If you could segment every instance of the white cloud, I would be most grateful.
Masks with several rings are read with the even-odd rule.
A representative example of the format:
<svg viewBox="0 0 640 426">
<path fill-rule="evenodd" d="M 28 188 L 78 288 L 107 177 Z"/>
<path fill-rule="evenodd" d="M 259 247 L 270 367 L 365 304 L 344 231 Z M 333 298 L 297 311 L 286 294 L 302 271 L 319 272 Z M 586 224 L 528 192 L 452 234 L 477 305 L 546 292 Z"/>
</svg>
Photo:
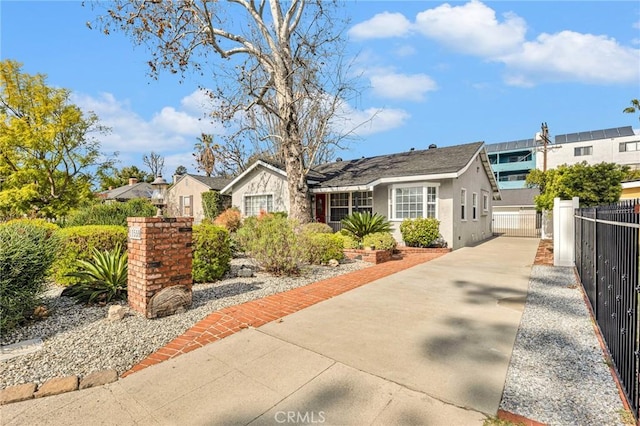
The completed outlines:
<svg viewBox="0 0 640 426">
<path fill-rule="evenodd" d="M 413 46 L 407 45 L 403 45 L 398 48 L 395 52 L 396 55 L 400 57 L 407 57 L 415 55 L 417 51 Z"/>
<path fill-rule="evenodd" d="M 418 13 L 416 20 L 417 30 L 424 35 L 440 42 L 461 52 L 481 56 L 496 56 L 511 52 L 518 48 L 523 41 L 526 31 L 526 24 L 523 19 L 512 13 L 505 14 L 502 22 L 498 21 L 494 10 L 476 0 L 473 0 L 463 6 L 453 6 L 446 4 Z"/>
<path fill-rule="evenodd" d="M 347 103 L 343 103 L 338 114 L 332 121 L 332 125 L 336 132 L 343 134 L 352 134 L 356 136 L 361 137 L 383 132 L 400 127 L 410 118 L 410 114 L 404 110 L 398 109 L 371 108 L 364 110 L 357 110 Z"/>
<path fill-rule="evenodd" d="M 569 31 L 563 31 L 556 34 L 541 34 L 535 41 L 525 42 L 519 52 L 498 59 L 507 65 L 507 82 L 511 84 L 529 86 L 541 81 L 579 81 L 585 83 L 605 84 L 637 82 L 640 78 L 640 71 L 638 67 L 638 57 L 640 57 L 640 50 L 622 46 L 613 38 Z"/>
<path fill-rule="evenodd" d="M 348 31 L 348 35 L 352 38 L 358 40 L 395 37 L 407 35 L 411 29 L 411 23 L 402 13 L 396 13 L 384 12 L 375 15 L 369 20 L 356 24 Z"/>
<path fill-rule="evenodd" d="M 374 93 L 381 97 L 386 98 L 400 100 L 423 101 L 426 93 L 437 89 L 437 84 L 427 74 L 403 74 L 391 72 L 385 73 L 375 73 L 369 77 Z"/>
</svg>

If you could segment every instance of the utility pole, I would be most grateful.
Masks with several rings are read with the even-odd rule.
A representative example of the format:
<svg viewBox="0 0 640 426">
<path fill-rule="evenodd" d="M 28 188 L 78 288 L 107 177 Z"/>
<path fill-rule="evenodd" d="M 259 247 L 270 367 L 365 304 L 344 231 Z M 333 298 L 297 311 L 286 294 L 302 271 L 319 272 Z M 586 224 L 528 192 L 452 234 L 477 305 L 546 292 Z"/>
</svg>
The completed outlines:
<svg viewBox="0 0 640 426">
<path fill-rule="evenodd" d="M 550 148 L 549 147 L 550 142 L 548 136 L 548 127 L 546 122 L 543 122 L 541 126 L 541 132 L 537 133 L 535 139 L 536 142 L 542 142 L 543 148 L 542 147 L 543 157 L 543 172 L 547 172 L 547 153 Z"/>
</svg>

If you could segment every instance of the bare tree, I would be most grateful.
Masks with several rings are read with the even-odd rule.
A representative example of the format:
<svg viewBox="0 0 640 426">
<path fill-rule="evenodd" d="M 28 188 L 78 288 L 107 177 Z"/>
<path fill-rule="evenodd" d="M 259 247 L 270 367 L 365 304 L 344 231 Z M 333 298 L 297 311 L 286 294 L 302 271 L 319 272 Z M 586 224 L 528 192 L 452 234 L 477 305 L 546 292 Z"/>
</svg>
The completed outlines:
<svg viewBox="0 0 640 426">
<path fill-rule="evenodd" d="M 197 169 L 205 172 L 206 176 L 210 177 L 213 173 L 216 161 L 216 157 L 214 151 L 218 146 L 213 144 L 213 135 L 202 133 L 201 137 L 197 138 L 198 141 L 195 145 L 195 152 L 193 153 L 197 165 Z"/>
<path fill-rule="evenodd" d="M 115 28 L 125 32 L 137 43 L 146 45 L 152 51 L 149 63 L 152 76 L 157 77 L 162 68 L 174 73 L 191 71 L 213 77 L 208 81 L 216 86 L 210 94 L 221 103 L 219 118 L 231 119 L 239 114 L 246 113 L 270 122 L 271 126 L 260 130 L 270 132 L 253 139 L 265 143 L 282 158 L 287 176 L 290 195 L 290 216 L 304 222 L 311 219 L 310 197 L 305 174 L 317 157 L 318 146 L 324 146 L 328 140 L 323 133 L 332 117 L 306 128 L 306 108 L 323 105 L 329 100 L 328 105 L 338 106 L 340 97 L 347 90 L 330 91 L 329 86 L 341 82 L 340 56 L 343 44 L 341 24 L 347 24 L 337 13 L 336 1 L 318 0 L 235 0 L 219 1 L 201 0 L 163 1 L 115 0 L 108 4 L 107 14 L 99 18 L 105 33 Z M 211 64 L 211 52 L 219 55 L 224 61 Z M 312 133 L 314 141 L 305 145 L 305 135 Z M 220 84 L 227 76 L 233 84 Z"/>
<path fill-rule="evenodd" d="M 163 171 L 164 167 L 164 161 L 165 161 L 164 157 L 158 154 L 153 151 L 148 155 L 143 155 L 143 163 L 150 169 L 152 177 L 162 176 Z"/>
</svg>

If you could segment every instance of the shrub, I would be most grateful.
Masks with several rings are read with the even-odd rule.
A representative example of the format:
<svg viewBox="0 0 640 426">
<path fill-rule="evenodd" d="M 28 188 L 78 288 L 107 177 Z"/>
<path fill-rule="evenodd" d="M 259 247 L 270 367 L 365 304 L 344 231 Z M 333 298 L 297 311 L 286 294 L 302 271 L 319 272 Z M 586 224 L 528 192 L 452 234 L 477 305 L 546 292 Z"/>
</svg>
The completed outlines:
<svg viewBox="0 0 640 426">
<path fill-rule="evenodd" d="M 31 219 L 21 218 L 19 219 L 13 219 L 6 222 L 2 225 L 25 224 L 27 224 L 35 226 L 42 229 L 46 230 L 48 235 L 50 235 L 55 232 L 60 228 L 57 224 L 50 222 L 44 219 Z"/>
<path fill-rule="evenodd" d="M 79 282 L 70 286 L 63 290 L 62 295 L 72 297 L 78 302 L 87 303 L 108 303 L 114 300 L 126 300 L 127 296 L 128 267 L 127 258 L 127 253 L 122 251 L 122 248 L 118 242 L 112 251 L 100 251 L 92 248 L 92 261 L 81 260 L 77 261 L 78 270 L 68 273 L 70 277 L 77 278 Z"/>
<path fill-rule="evenodd" d="M 109 225 L 101 226 L 97 225 L 79 226 L 59 229 L 56 233 L 60 238 L 62 246 L 53 263 L 51 271 L 53 279 L 60 285 L 72 285 L 80 281 L 76 278 L 67 275 L 72 272 L 78 271 L 78 260 L 91 260 L 92 251 L 94 248 L 101 251 L 110 250 L 114 249 L 118 243 L 125 248 L 127 241 L 127 228 L 123 226 Z"/>
<path fill-rule="evenodd" d="M 222 202 L 222 197 L 218 191 L 213 190 L 201 193 L 204 214 L 204 218 L 212 220 L 214 219 L 223 211 Z"/>
<path fill-rule="evenodd" d="M 35 221 L 22 220 L 0 225 L 0 332 L 6 332 L 22 322 L 30 315 L 39 302 L 41 295 L 45 288 L 45 279 L 49 268 L 54 259 L 56 252 L 59 248 L 58 239 L 51 229 L 48 223 L 43 224 Z"/>
<path fill-rule="evenodd" d="M 267 271 L 277 275 L 293 275 L 299 273 L 299 264 L 302 259 L 302 252 L 295 230 L 297 223 L 279 215 L 266 214 L 259 218 L 251 218 L 245 221 L 244 225 L 238 232 L 238 240 L 243 249 L 257 261 L 259 265 Z"/>
<path fill-rule="evenodd" d="M 356 249 L 360 248 L 360 243 L 355 239 L 346 233 L 339 232 L 339 233 L 334 234 L 338 237 L 343 241 L 343 245 L 344 249 Z"/>
<path fill-rule="evenodd" d="M 343 227 L 342 231 L 355 239 L 360 243 L 365 235 L 380 232 L 391 232 L 391 224 L 385 217 L 376 213 L 372 215 L 370 212 L 355 212 L 341 220 Z"/>
<path fill-rule="evenodd" d="M 343 240 L 338 234 L 321 233 L 303 232 L 300 236 L 300 242 L 303 254 L 303 259 L 310 264 L 321 264 L 326 263 L 332 259 L 341 260 L 344 256 L 343 250 L 344 246 Z"/>
<path fill-rule="evenodd" d="M 377 233 L 369 234 L 364 237 L 362 243 L 363 247 L 373 247 L 377 250 L 393 250 L 398 245 L 391 233 L 387 232 L 379 232 Z"/>
<path fill-rule="evenodd" d="M 211 224 L 201 224 L 193 227 L 193 242 L 194 246 L 192 271 L 194 282 L 209 282 L 217 280 L 223 277 L 226 272 L 230 269 L 230 262 L 232 254 L 229 233 L 226 228 Z"/>
<path fill-rule="evenodd" d="M 215 218 L 214 224 L 221 226 L 225 228 L 230 232 L 236 232 L 240 228 L 241 224 L 241 214 L 238 208 L 234 207 L 227 209 Z"/>
<path fill-rule="evenodd" d="M 127 217 L 148 217 L 156 215 L 156 208 L 151 204 L 150 200 L 142 199 L 133 199 L 125 202 L 114 202 L 93 204 L 74 211 L 68 215 L 65 221 L 65 227 L 88 225 L 114 225 L 127 226 Z"/>
<path fill-rule="evenodd" d="M 302 232 L 307 233 L 318 233 L 333 234 L 333 229 L 328 225 L 323 223 L 315 222 L 310 222 L 312 223 L 307 223 L 302 226 Z"/>
<path fill-rule="evenodd" d="M 439 236 L 439 226 L 440 222 L 434 218 L 418 218 L 414 219 L 404 219 L 400 226 L 400 231 L 405 244 L 410 247 L 427 247 L 435 241 Z"/>
</svg>

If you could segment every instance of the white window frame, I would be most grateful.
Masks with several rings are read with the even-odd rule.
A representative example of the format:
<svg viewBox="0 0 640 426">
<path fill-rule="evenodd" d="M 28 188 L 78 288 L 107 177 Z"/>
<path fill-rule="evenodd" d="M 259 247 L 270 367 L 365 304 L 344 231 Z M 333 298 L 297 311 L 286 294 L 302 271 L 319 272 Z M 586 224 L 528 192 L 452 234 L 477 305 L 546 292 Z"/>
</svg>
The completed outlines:
<svg viewBox="0 0 640 426">
<path fill-rule="evenodd" d="M 467 221 L 467 215 L 468 217 L 466 206 L 467 208 L 467 192 L 466 188 L 461 188 L 460 193 L 460 205 L 461 221 Z"/>
<path fill-rule="evenodd" d="M 489 210 L 489 195 L 487 192 L 483 191 L 482 194 L 482 211 L 484 215 L 488 214 Z"/>
<path fill-rule="evenodd" d="M 425 218 L 428 217 L 428 206 L 431 205 L 434 207 L 434 218 L 438 219 L 439 213 L 439 183 L 427 183 L 421 182 L 419 183 L 395 184 L 390 186 L 388 192 L 388 218 L 392 221 L 401 221 L 405 219 L 397 217 L 396 212 L 396 190 L 406 188 L 414 188 L 421 187 L 422 189 L 423 207 L 421 217 Z M 428 188 L 435 188 L 435 202 L 429 202 L 428 200 Z"/>
<path fill-rule="evenodd" d="M 335 221 L 331 220 L 332 216 L 331 208 L 342 209 L 347 209 L 348 212 L 347 215 L 353 214 L 355 207 L 353 200 L 353 193 L 370 193 L 371 197 L 366 198 L 370 198 L 371 204 L 366 206 L 358 205 L 358 211 L 363 211 L 363 209 L 369 209 L 373 215 L 374 207 L 374 200 L 373 191 L 364 191 L 357 191 L 343 192 L 327 193 L 328 199 L 327 203 L 328 205 L 328 217 L 327 222 L 332 223 L 340 223 L 340 221 Z M 348 194 L 348 202 L 346 206 L 333 206 L 331 203 L 333 195 L 337 195 L 340 194 Z"/>
<path fill-rule="evenodd" d="M 471 204 L 472 210 L 472 220 L 477 221 L 478 219 L 478 195 L 475 191 L 472 194 L 472 206 Z"/>
<path fill-rule="evenodd" d="M 272 211 L 268 211 L 268 206 L 267 209 L 267 213 L 271 213 L 275 211 L 274 200 L 275 200 L 274 193 L 251 193 L 249 194 L 244 194 L 243 197 L 242 209 L 245 217 L 253 216 L 254 215 L 249 215 L 247 211 L 247 198 L 258 197 L 271 197 L 271 205 Z M 260 213 L 258 212 L 255 216 L 256 216 Z"/>
</svg>

